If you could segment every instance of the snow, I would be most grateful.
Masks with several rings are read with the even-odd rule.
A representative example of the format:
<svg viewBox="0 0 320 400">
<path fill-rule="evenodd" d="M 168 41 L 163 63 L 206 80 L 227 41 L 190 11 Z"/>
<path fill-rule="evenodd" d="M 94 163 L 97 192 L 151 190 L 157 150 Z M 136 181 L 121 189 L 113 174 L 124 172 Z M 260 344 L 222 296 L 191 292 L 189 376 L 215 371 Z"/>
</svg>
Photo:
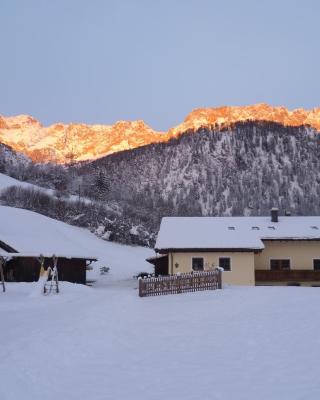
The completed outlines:
<svg viewBox="0 0 320 400">
<path fill-rule="evenodd" d="M 0 192 L 5 189 L 11 186 L 18 186 L 26 188 L 29 188 L 40 189 L 38 186 L 25 182 L 20 181 L 16 179 L 1 173 L 0 174 Z"/>
<path fill-rule="evenodd" d="M 189 248 L 193 249 L 218 248 L 263 249 L 264 246 L 259 237 L 249 230 L 244 234 L 243 229 L 231 229 L 235 226 L 233 218 L 226 217 L 222 218 L 210 217 L 164 217 L 161 222 L 160 228 L 155 247 L 157 249 L 168 249 L 172 248 L 179 249 Z"/>
<path fill-rule="evenodd" d="M 32 189 L 38 191 L 40 191 L 48 195 L 56 197 L 53 189 L 45 188 L 38 185 L 33 184 L 23 181 L 18 180 L 7 175 L 0 173 L 0 192 L 3 190 L 8 188 L 12 186 L 16 186 L 28 189 Z M 67 200 L 71 200 L 74 201 L 78 200 L 78 197 L 73 195 L 74 196 L 70 196 Z M 82 200 L 87 202 L 87 200 L 86 199 Z"/>
<path fill-rule="evenodd" d="M 40 191 L 50 196 L 57 197 L 55 194 L 55 190 L 47 188 L 41 187 L 41 186 L 22 181 L 16 179 L 4 174 L 0 173 L 0 193 L 2 192 L 1 191 L 6 189 L 11 186 L 16 186 L 24 188 L 33 189 L 37 191 Z M 67 201 L 77 202 L 79 199 L 78 195 L 70 195 L 67 197 L 63 197 L 64 200 Z M 87 203 L 85 204 L 89 204 L 93 201 L 85 197 L 81 197 L 81 201 Z"/>
<path fill-rule="evenodd" d="M 162 219 L 158 236 L 155 247 L 156 249 L 185 248 L 201 249 L 202 248 L 238 248 L 263 249 L 264 246 L 261 240 L 266 239 L 320 239 L 320 216 L 295 217 L 291 216 L 286 217 L 280 216 L 277 223 L 272 223 L 270 216 L 266 217 L 166 217 Z"/>
<path fill-rule="evenodd" d="M 140 272 L 145 267 L 150 269 L 149 263 L 145 262 L 145 258 L 154 254 L 152 250 L 139 247 L 131 247 L 114 244 L 109 243 L 100 239 L 85 229 L 69 225 L 64 223 L 27 210 L 3 206 L 0 206 L 0 240 L 12 247 L 20 253 L 27 254 L 39 254 L 52 255 L 54 254 L 69 257 L 99 258 L 96 264 L 111 267 L 113 265 L 121 271 L 122 265 L 127 260 L 126 256 L 129 248 L 131 254 L 137 257 L 130 261 L 133 268 L 137 265 L 135 272 Z M 96 267 L 93 272 L 88 273 L 89 277 L 95 276 L 97 269 Z M 116 259 L 112 256 L 114 249 L 118 250 Z M 111 245 L 112 252 L 109 251 Z"/>
<path fill-rule="evenodd" d="M 212 399 L 266 400 L 273 399 L 318 399 L 320 395 L 318 369 L 320 352 L 318 306 L 320 299 L 320 288 L 268 287 L 234 287 L 221 290 L 141 299 L 137 294 L 137 281 L 131 280 L 130 254 L 128 250 L 127 279 L 120 279 L 110 284 L 108 275 L 101 277 L 100 286 L 91 288 L 67 283 L 61 284 L 61 294 L 46 297 L 34 295 L 34 284 L 7 284 L 8 292 L 0 295 L 0 311 L 2 326 L 0 333 L 0 399 L 5 400 L 29 400 L 83 399 L 100 400 L 104 399 L 139 400 L 173 399 L 177 400 Z"/>
<path fill-rule="evenodd" d="M 134 235 L 138 235 L 138 226 L 133 226 L 130 230 L 130 234 Z"/>
<path fill-rule="evenodd" d="M 320 300 L 320 288 L 304 287 L 226 287 L 222 290 L 143 298 L 138 297 L 138 281 L 131 277 L 142 271 L 152 271 L 152 267 L 144 260 L 154 254 L 150 249 L 106 242 L 79 228 L 68 227 L 56 220 L 58 227 L 48 218 L 26 211 L 27 217 L 20 214 L 23 210 L 3 208 L 0 218 L 11 212 L 26 218 L 36 227 L 45 223 L 59 235 L 72 232 L 72 239 L 86 247 L 85 251 L 99 256 L 100 264 L 94 263 L 93 274 L 96 280 L 92 287 L 60 282 L 61 293 L 43 297 L 38 283 L 6 283 L 6 293 L 0 293 L 0 400 L 55 400 L 60 399 L 77 400 L 81 399 L 100 400 L 158 400 L 162 399 L 187 400 L 209 399 L 220 400 L 318 399 L 320 395 L 318 372 L 320 349 L 318 307 Z M 103 265 L 112 268 L 106 275 L 99 275 L 99 267 Z"/>
<path fill-rule="evenodd" d="M 52 219 L 31 211 L 4 206 L 0 206 L 0 218 L 1 222 L 0 229 L 0 240 L 22 253 L 53 254 L 62 254 L 82 257 L 96 258 L 95 254 L 89 254 L 92 248 L 92 244 L 96 239 L 92 234 L 84 229 L 68 225 L 59 221 Z"/>
<path fill-rule="evenodd" d="M 113 125 L 88 125 L 75 123 L 67 124 L 58 123 L 47 127 L 42 126 L 38 121 L 31 117 L 26 115 L 22 115 L 14 117 L 8 117 L 0 116 L 8 128 L 3 127 L 0 131 L 0 140 L 9 146 L 29 154 L 36 150 L 38 154 L 42 154 L 44 161 L 62 162 L 69 162 L 68 153 L 72 151 L 77 161 L 95 159 L 117 151 L 126 150 L 147 144 L 162 141 L 166 139 L 165 133 L 155 131 L 142 121 L 119 121 Z"/>
</svg>

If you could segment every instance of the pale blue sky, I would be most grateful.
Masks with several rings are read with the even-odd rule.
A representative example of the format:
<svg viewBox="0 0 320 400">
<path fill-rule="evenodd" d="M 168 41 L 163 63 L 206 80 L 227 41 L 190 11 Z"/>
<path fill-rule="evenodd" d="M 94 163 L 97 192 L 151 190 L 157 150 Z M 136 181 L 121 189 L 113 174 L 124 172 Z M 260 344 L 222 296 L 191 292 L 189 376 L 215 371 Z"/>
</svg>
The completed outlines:
<svg viewBox="0 0 320 400">
<path fill-rule="evenodd" d="M 46 125 L 55 122 L 113 123 L 121 119 L 143 119 L 155 129 L 164 130 L 181 122 L 193 108 L 226 105 L 241 105 L 263 102 L 295 108 L 300 107 L 312 108 L 320 105 L 320 1 L 270 0 L 266 1 L 198 0 L 109 0 L 0 0 L 0 45 L 1 53 L 0 76 L 0 114 L 9 115 L 24 113 L 31 114 Z"/>
</svg>

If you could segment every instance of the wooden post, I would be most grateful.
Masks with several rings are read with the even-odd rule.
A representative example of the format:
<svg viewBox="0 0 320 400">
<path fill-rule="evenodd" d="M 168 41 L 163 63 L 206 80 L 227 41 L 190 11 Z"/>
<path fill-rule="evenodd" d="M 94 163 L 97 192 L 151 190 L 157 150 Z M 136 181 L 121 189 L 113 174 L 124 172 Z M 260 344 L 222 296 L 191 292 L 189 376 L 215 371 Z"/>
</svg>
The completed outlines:
<svg viewBox="0 0 320 400">
<path fill-rule="evenodd" d="M 54 277 L 53 277 L 55 281 L 56 289 L 56 293 L 59 293 L 59 288 L 58 271 L 57 266 L 58 260 L 58 256 L 57 258 L 54 254 L 53 257 L 53 267 L 54 265 L 53 271 Z"/>
<path fill-rule="evenodd" d="M 6 290 L 5 288 L 4 273 L 3 269 L 4 261 L 3 257 L 0 257 L 0 277 L 3 288 L 3 292 L 7 291 Z"/>
<path fill-rule="evenodd" d="M 218 289 L 222 289 L 222 273 L 220 269 L 218 271 Z"/>
<path fill-rule="evenodd" d="M 41 253 L 38 259 L 38 260 L 40 264 L 39 278 L 38 281 L 42 279 L 40 278 L 43 277 L 45 272 L 44 267 L 44 263 L 45 259 L 43 255 Z"/>
<path fill-rule="evenodd" d="M 140 276 L 139 283 L 139 297 L 142 297 L 142 287 L 141 282 L 141 278 Z"/>
</svg>

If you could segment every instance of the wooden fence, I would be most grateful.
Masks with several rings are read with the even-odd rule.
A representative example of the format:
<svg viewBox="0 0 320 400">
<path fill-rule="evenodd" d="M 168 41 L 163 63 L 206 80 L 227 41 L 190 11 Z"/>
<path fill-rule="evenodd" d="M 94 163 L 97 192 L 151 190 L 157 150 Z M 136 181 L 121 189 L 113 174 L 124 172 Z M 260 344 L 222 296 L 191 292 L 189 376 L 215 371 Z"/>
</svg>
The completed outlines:
<svg viewBox="0 0 320 400">
<path fill-rule="evenodd" d="M 195 272 L 182 274 L 178 275 L 157 277 L 147 278 L 139 280 L 139 297 L 164 295 L 167 294 L 174 294 L 207 290 L 222 289 L 221 270 L 215 270 L 213 271 Z"/>
</svg>

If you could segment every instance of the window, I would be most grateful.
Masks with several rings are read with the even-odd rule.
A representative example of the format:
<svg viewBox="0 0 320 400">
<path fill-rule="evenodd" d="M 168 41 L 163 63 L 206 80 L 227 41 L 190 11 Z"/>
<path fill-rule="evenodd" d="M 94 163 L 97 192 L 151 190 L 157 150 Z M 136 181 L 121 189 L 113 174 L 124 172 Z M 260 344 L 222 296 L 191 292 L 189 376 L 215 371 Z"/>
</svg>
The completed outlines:
<svg viewBox="0 0 320 400">
<path fill-rule="evenodd" d="M 219 267 L 224 269 L 224 271 L 231 271 L 231 261 L 229 257 L 220 257 L 219 260 Z"/>
<path fill-rule="evenodd" d="M 288 259 L 274 259 L 270 260 L 270 269 L 273 270 L 289 270 L 290 268 L 290 260 Z"/>
<path fill-rule="evenodd" d="M 195 271 L 203 271 L 204 267 L 204 259 L 199 257 L 200 258 L 192 258 L 192 269 Z"/>
<path fill-rule="evenodd" d="M 313 267 L 314 271 L 320 271 L 320 259 L 314 259 L 313 262 Z"/>
</svg>

